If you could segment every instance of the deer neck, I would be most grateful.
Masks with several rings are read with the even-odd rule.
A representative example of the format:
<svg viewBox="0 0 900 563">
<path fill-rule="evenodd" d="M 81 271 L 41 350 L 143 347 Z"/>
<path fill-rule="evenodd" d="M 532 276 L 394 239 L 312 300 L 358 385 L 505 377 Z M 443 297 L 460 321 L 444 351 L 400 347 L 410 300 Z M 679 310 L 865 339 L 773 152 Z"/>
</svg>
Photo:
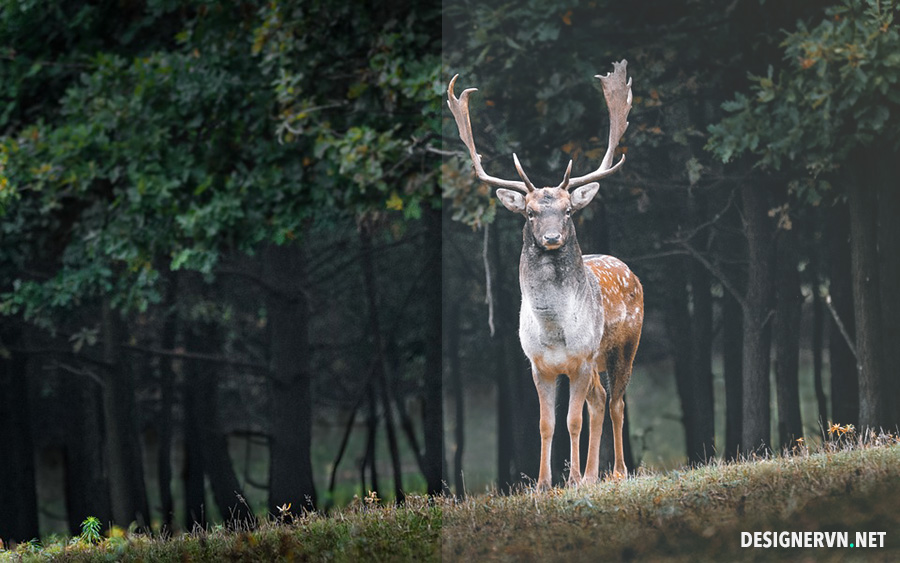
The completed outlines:
<svg viewBox="0 0 900 563">
<path fill-rule="evenodd" d="M 524 240 L 520 264 L 520 283 L 523 296 L 523 305 L 529 306 L 539 318 L 550 320 L 564 316 L 573 304 L 573 299 L 586 292 L 587 281 L 580 248 L 575 233 L 574 225 L 569 224 L 566 242 L 563 246 L 555 250 L 547 250 L 535 242 L 529 223 L 526 223 L 523 235 Z"/>
</svg>

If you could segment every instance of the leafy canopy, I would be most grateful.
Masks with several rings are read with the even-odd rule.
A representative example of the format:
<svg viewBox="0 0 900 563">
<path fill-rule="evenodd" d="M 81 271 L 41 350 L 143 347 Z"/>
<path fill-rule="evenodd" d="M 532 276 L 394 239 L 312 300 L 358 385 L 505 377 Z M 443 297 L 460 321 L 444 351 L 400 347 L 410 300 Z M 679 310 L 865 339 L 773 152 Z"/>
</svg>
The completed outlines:
<svg viewBox="0 0 900 563">
<path fill-rule="evenodd" d="M 883 143 L 896 148 L 900 142 L 900 91 L 897 86 L 900 76 L 900 35 L 895 24 L 900 5 L 892 0 L 846 0 L 842 4 L 826 9 L 826 18 L 810 29 L 800 21 L 795 31 L 788 33 L 783 43 L 785 66 L 777 72 L 771 65 L 766 76 L 751 76 L 753 84 L 749 93 L 739 93 L 722 107 L 731 114 L 709 128 L 710 136 L 707 148 L 724 162 L 746 155 L 752 156 L 756 166 L 780 170 L 785 161 L 806 166 L 814 175 L 831 170 L 855 149 Z"/>
<path fill-rule="evenodd" d="M 0 140 L 0 292 L 0 313 L 17 314 L 49 326 L 54 311 L 73 307 L 87 299 L 108 295 L 114 308 L 143 310 L 160 299 L 160 271 L 185 268 L 212 274 L 223 251 L 252 251 L 263 242 L 287 243 L 337 213 L 400 212 L 400 220 L 417 217 L 423 202 L 439 206 L 435 186 L 438 164 L 424 149 L 440 128 L 437 46 L 433 29 L 440 16 L 436 10 L 402 10 L 400 15 L 374 14 L 361 3 L 262 2 L 241 4 L 240 10 L 199 0 L 187 3 L 152 1 L 118 27 L 129 31 L 100 40 L 113 11 L 109 5 L 66 9 L 64 3 L 54 4 L 53 34 L 66 40 L 22 43 L 18 50 L 0 45 L 11 58 L 38 62 L 3 67 L 15 89 L 4 86 L 13 103 L 2 119 L 7 132 Z M 42 15 L 22 2 L 5 5 L 2 24 L 9 30 L 36 29 Z"/>
</svg>

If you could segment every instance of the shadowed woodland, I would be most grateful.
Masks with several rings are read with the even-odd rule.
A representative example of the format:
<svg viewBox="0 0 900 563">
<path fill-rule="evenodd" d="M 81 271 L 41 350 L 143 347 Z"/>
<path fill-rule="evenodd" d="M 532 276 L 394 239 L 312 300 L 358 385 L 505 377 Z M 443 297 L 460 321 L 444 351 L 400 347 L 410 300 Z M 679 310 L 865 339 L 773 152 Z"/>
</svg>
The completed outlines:
<svg viewBox="0 0 900 563">
<path fill-rule="evenodd" d="M 826 9 L 818 2 L 602 2 L 446 3 L 150 2 L 2 2 L 0 10 L 0 470 L 0 539 L 22 541 L 52 532 L 76 533 L 87 515 L 123 527 L 170 531 L 305 508 L 322 510 L 370 492 L 401 502 L 405 492 L 452 493 L 531 482 L 538 473 L 539 443 L 537 395 L 517 336 L 522 218 L 498 207 L 491 189 L 478 183 L 445 101 L 448 81 L 459 73 L 457 91 L 477 86 L 470 105 L 474 133 L 487 173 L 514 180 L 513 151 L 538 185 L 558 185 L 570 157 L 577 175 L 595 168 L 606 150 L 607 110 L 592 75 L 609 73 L 612 61 L 627 58 L 635 99 L 619 152 L 628 158 L 619 173 L 601 181 L 600 195 L 574 218 L 583 251 L 624 259 L 644 284 L 646 314 L 631 394 L 626 394 L 626 464 L 630 470 L 659 458 L 649 434 L 673 426 L 674 464 L 790 447 L 834 422 L 859 428 L 895 428 L 900 419 L 900 381 L 895 376 L 900 310 L 900 196 L 895 183 L 900 126 L 898 6 L 889 1 L 848 0 Z M 555 484 L 566 475 L 565 409 L 559 408 L 553 464 Z M 602 469 L 612 458 L 608 419 L 601 447 Z M 677 419 L 647 422 L 665 410 Z"/>
</svg>

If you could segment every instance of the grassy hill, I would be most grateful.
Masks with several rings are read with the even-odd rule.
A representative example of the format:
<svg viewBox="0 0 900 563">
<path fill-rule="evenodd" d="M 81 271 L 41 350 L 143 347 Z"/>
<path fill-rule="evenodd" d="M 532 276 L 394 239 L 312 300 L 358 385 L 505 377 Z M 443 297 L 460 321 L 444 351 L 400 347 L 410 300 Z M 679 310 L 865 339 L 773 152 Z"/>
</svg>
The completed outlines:
<svg viewBox="0 0 900 563">
<path fill-rule="evenodd" d="M 85 539 L 46 541 L 44 546 L 35 544 L 0 553 L 0 561 L 260 561 L 291 560 L 384 561 L 657 560 L 682 561 L 727 560 L 900 561 L 900 448 L 895 437 L 886 437 L 874 445 L 842 444 L 811 453 L 801 448 L 793 456 L 714 464 L 695 469 L 636 475 L 628 480 L 538 493 L 526 490 L 510 496 L 490 495 L 471 496 L 461 500 L 412 497 L 404 507 L 385 506 L 372 496 L 328 516 L 310 514 L 286 517 L 283 523 L 270 521 L 251 531 L 208 530 L 164 540 L 116 532 L 95 544 Z M 857 532 L 885 532 L 883 548 L 843 547 L 741 548 L 741 532 L 847 532 L 852 544 Z"/>
</svg>

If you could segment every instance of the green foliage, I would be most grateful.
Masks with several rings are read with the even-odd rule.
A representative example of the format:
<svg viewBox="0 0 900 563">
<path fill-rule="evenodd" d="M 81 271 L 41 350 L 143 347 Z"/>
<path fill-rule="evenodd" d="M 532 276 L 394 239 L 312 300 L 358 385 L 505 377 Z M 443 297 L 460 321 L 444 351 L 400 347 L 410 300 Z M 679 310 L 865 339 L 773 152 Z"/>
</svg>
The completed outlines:
<svg viewBox="0 0 900 563">
<path fill-rule="evenodd" d="M 710 136 L 707 148 L 724 162 L 749 154 L 756 166 L 781 170 L 786 159 L 793 166 L 805 166 L 813 175 L 833 169 L 855 149 L 883 143 L 896 148 L 900 142 L 900 91 L 896 88 L 900 77 L 900 35 L 895 24 L 900 5 L 892 0 L 847 0 L 841 4 L 825 10 L 826 18 L 810 29 L 801 22 L 783 41 L 785 65 L 777 71 L 771 66 L 766 76 L 750 76 L 753 83 L 749 93 L 739 93 L 722 107 L 731 114 L 709 128 Z"/>
<path fill-rule="evenodd" d="M 439 130 L 438 68 L 435 27 L 440 15 L 434 8 L 403 11 L 402 21 L 393 16 L 373 17 L 359 2 L 340 5 L 263 2 L 236 10 L 200 0 L 188 3 L 152 2 L 127 14 L 120 31 L 99 41 L 90 36 L 115 12 L 87 6 L 73 15 L 60 3 L 51 9 L 53 30 L 70 38 L 67 47 L 24 41 L 35 64 L 4 67 L 6 95 L 15 99 L 2 123 L 7 134 L 0 138 L 0 262 L 10 268 L 7 275 L 0 269 L 0 314 L 19 314 L 34 323 L 51 329 L 58 314 L 105 296 L 116 309 L 143 311 L 160 301 L 160 271 L 186 269 L 213 274 L 223 251 L 251 251 L 264 241 L 291 242 L 333 211 L 356 214 L 371 211 L 393 213 L 401 220 L 418 218 L 423 203 L 440 206 L 435 186 L 439 163 L 423 149 Z M 20 3 L 3 11 L 6 30 L 35 28 L 37 12 Z M 37 276 L 20 274 L 38 261 Z M 7 51 L 17 61 L 25 55 Z"/>
<path fill-rule="evenodd" d="M 81 541 L 92 544 L 100 542 L 102 538 L 101 531 L 101 523 L 99 519 L 89 515 L 81 524 L 82 531 L 78 539 Z"/>
<path fill-rule="evenodd" d="M 389 209 L 402 210 L 406 218 L 418 218 L 422 203 L 440 207 L 440 200 L 435 185 L 439 162 L 423 150 L 428 140 L 440 134 L 440 68 L 437 37 L 440 14 L 437 5 L 426 5 L 414 10 L 396 10 L 387 15 L 368 9 L 366 3 L 296 5 L 288 2 L 272 2 L 260 9 L 261 25 L 255 30 L 253 50 L 260 58 L 263 71 L 271 78 L 278 104 L 276 132 L 282 142 L 296 145 L 304 155 L 306 171 L 316 179 L 315 202 L 334 205 L 359 213 Z M 347 39 L 334 41 L 339 34 Z M 350 28 L 354 33 L 341 33 Z"/>
</svg>

